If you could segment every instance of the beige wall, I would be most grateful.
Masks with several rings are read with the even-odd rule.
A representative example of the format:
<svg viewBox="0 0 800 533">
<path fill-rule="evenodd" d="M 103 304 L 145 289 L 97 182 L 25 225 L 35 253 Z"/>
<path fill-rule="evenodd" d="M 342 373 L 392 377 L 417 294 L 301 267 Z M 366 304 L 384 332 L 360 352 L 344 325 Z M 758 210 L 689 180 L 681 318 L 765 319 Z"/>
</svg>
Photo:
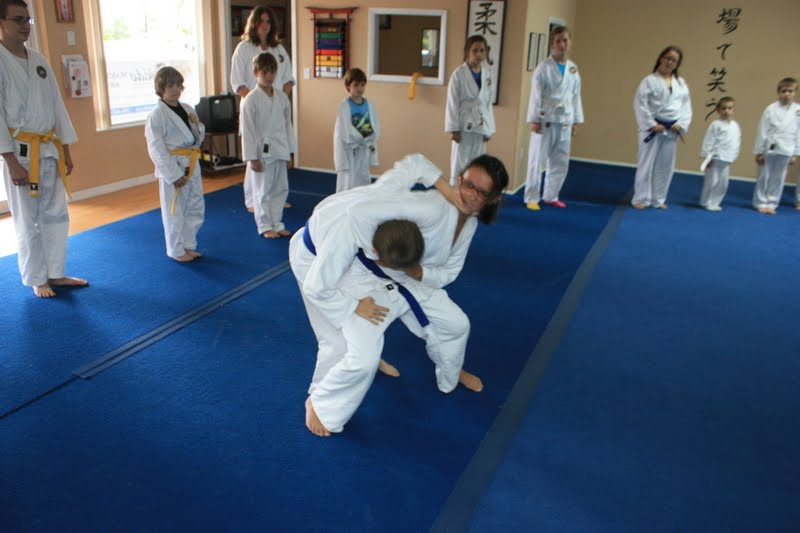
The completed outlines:
<svg viewBox="0 0 800 533">
<path fill-rule="evenodd" d="M 381 171 L 389 168 L 394 161 L 411 152 L 423 152 L 445 171 L 449 171 L 450 141 L 443 131 L 447 86 L 417 85 L 415 101 L 407 100 L 408 84 L 371 81 L 367 83 L 366 96 L 377 104 L 383 128 L 379 142 Z M 301 166 L 326 169 L 333 169 L 332 135 L 338 103 L 347 95 L 342 81 L 338 79 L 303 79 L 303 69 L 312 67 L 313 49 L 313 26 L 305 8 L 318 5 L 315 0 L 298 0 L 298 92 L 298 121 Z M 499 103 L 494 109 L 498 132 L 488 145 L 489 152 L 508 162 L 513 161 L 516 142 L 516 130 L 523 49 L 521 45 L 526 7 L 524 1 L 506 1 L 505 36 L 502 57 Z M 351 19 L 350 66 L 366 69 L 367 63 L 368 7 L 392 7 L 446 9 L 448 13 L 447 44 L 445 70 L 448 76 L 463 60 L 463 47 L 466 36 L 466 0 L 434 0 L 429 2 L 401 0 L 371 0 L 361 3 Z M 349 7 L 354 4 L 345 0 L 329 0 L 324 7 Z"/>
<path fill-rule="evenodd" d="M 568 27 L 573 27 L 576 16 L 576 0 L 528 0 L 524 31 L 520 37 L 519 45 L 523 52 L 519 69 L 523 72 L 520 79 L 519 86 L 520 103 L 519 114 L 516 125 L 517 138 L 514 164 L 508 163 L 509 169 L 514 168 L 510 189 L 514 189 L 524 184 L 527 171 L 527 162 L 530 134 L 530 126 L 526 123 L 528 102 L 530 92 L 532 71 L 527 71 L 527 55 L 529 43 L 529 36 L 530 32 L 547 34 L 551 17 L 565 21 Z"/>
<path fill-rule="evenodd" d="M 737 99 L 736 117 L 743 131 L 741 158 L 730 170 L 733 176 L 755 177 L 756 169 L 752 155 L 756 126 L 764 107 L 776 99 L 776 86 L 779 79 L 787 76 L 800 77 L 796 56 L 800 46 L 800 33 L 797 29 L 800 18 L 800 3 L 795 0 L 741 0 L 731 3 L 713 1 L 673 0 L 667 3 L 620 0 L 577 0 L 577 17 L 575 25 L 573 57 L 579 66 L 582 77 L 586 125 L 574 140 L 572 156 L 635 164 L 637 148 L 632 102 L 638 84 L 644 76 L 651 72 L 658 54 L 666 45 L 675 44 L 683 47 L 685 58 L 680 70 L 692 92 L 694 119 L 684 145 L 679 146 L 677 168 L 698 172 L 700 145 L 707 126 L 705 105 L 713 93 L 708 92 L 709 72 L 715 67 L 726 67 L 727 93 Z M 742 8 L 740 27 L 726 37 L 715 22 L 722 8 Z M 723 63 L 716 47 L 726 42 L 732 42 Z"/>
</svg>

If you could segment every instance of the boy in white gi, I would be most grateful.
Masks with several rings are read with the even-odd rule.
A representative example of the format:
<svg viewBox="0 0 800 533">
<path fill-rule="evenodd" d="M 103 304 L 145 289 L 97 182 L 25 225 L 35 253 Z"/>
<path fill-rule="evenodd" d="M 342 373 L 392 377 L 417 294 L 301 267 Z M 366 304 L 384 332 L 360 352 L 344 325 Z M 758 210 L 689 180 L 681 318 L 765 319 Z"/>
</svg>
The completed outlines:
<svg viewBox="0 0 800 533">
<path fill-rule="evenodd" d="M 78 140 L 66 111 L 55 75 L 43 56 L 24 46 L 30 35 L 32 22 L 26 4 L 21 0 L 0 0 L 0 150 L 4 183 L 16 232 L 18 247 L 18 262 L 23 285 L 32 287 L 35 296 L 47 298 L 55 296 L 54 287 L 80 287 L 89 285 L 85 279 L 64 276 L 69 220 L 66 195 L 66 179 L 73 169 L 69 145 Z"/>
<path fill-rule="evenodd" d="M 720 117 L 710 124 L 705 135 L 701 149 L 701 157 L 703 161 L 700 168 L 704 173 L 704 181 L 700 199 L 700 205 L 710 211 L 721 211 L 721 204 L 727 191 L 729 179 L 729 167 L 738 158 L 741 141 L 741 131 L 739 125 L 733 118 L 735 102 L 732 97 L 727 96 L 722 98 L 717 102 L 716 111 Z"/>
<path fill-rule="evenodd" d="M 558 198 L 568 171 L 571 142 L 571 137 L 577 132 L 577 125 L 584 122 L 581 97 L 581 81 L 576 64 L 567 58 L 571 43 L 570 31 L 564 26 L 553 29 L 550 38 L 552 54 L 536 67 L 532 76 L 530 97 L 527 118 L 532 131 L 529 149 L 528 171 L 524 199 L 528 208 L 535 211 L 540 209 L 539 202 L 541 198 L 545 204 L 564 209 L 567 205 Z M 544 193 L 540 196 L 542 172 L 545 168 Z"/>
<path fill-rule="evenodd" d="M 284 92 L 273 88 L 278 65 L 273 55 L 265 52 L 258 55 L 253 62 L 253 70 L 258 82 L 258 88 L 247 95 L 241 104 L 241 128 L 243 157 L 248 164 L 252 180 L 254 216 L 258 232 L 263 238 L 274 239 L 291 235 L 282 222 L 283 211 L 288 192 L 288 182 L 287 169 L 293 167 L 293 155 L 297 147 L 291 120 L 290 102 Z"/>
<path fill-rule="evenodd" d="M 685 81 L 677 73 L 682 61 L 683 54 L 681 49 L 675 46 L 667 46 L 659 55 L 652 74 L 647 76 L 641 81 L 634 99 L 634 110 L 639 130 L 639 149 L 632 204 L 635 209 L 643 209 L 650 206 L 662 209 L 667 209 L 666 199 L 674 171 L 677 139 L 685 134 L 691 122 L 692 112 L 689 90 Z"/>
<path fill-rule="evenodd" d="M 230 82 L 233 91 L 243 99 L 250 91 L 257 87 L 257 81 L 253 73 L 253 61 L 261 52 L 267 52 L 273 55 L 277 61 L 278 67 L 273 85 L 282 90 L 290 97 L 295 82 L 292 72 L 291 58 L 285 48 L 280 44 L 279 33 L 279 27 L 273 10 L 267 6 L 262 5 L 254 7 L 248 17 L 241 39 L 235 50 L 231 60 Z M 250 212 L 253 212 L 251 173 L 248 166 L 246 170 L 243 186 L 246 206 Z M 291 207 L 288 203 L 284 207 Z"/>
<path fill-rule="evenodd" d="M 338 106 L 337 115 L 334 131 L 334 163 L 337 176 L 336 193 L 371 183 L 369 166 L 379 166 L 377 142 L 380 134 L 379 118 L 374 103 L 363 97 L 367 80 L 365 73 L 359 67 L 346 71 L 344 82 L 349 94 Z"/>
<path fill-rule="evenodd" d="M 781 197 L 788 167 L 794 164 L 800 152 L 800 105 L 794 102 L 798 85 L 797 80 L 793 78 L 783 78 L 777 86 L 778 100 L 767 107 L 763 113 L 757 132 L 754 152 L 756 161 L 759 166 L 759 173 L 753 195 L 753 206 L 760 212 L 766 214 L 775 214 Z M 800 184 L 795 189 L 795 207 L 800 210 Z"/>
<path fill-rule="evenodd" d="M 201 256 L 197 249 L 197 234 L 204 221 L 204 201 L 201 171 L 199 163 L 200 147 L 206 130 L 190 106 L 179 101 L 183 88 L 184 77 L 173 67 L 165 66 L 158 70 L 154 78 L 155 92 L 160 98 L 156 108 L 148 115 L 145 128 L 148 152 L 155 167 L 155 175 L 159 180 L 159 189 L 167 255 L 178 262 L 189 262 Z"/>
<path fill-rule="evenodd" d="M 492 101 L 493 80 L 489 66 L 485 61 L 488 53 L 488 44 L 482 35 L 473 35 L 467 39 L 464 49 L 465 62 L 454 70 L 449 79 L 445 121 L 445 131 L 451 135 L 451 184 L 455 184 L 459 174 L 475 157 L 486 153 L 486 143 L 495 132 L 495 122 Z"/>
<path fill-rule="evenodd" d="M 291 240 L 290 257 L 319 346 L 317 361 L 306 409 L 308 428 L 316 434 L 326 436 L 341 429 L 341 420 L 367 376 L 353 373 L 350 386 L 330 388 L 326 379 L 334 365 L 344 360 L 348 347 L 343 331 L 366 292 L 359 293 L 351 288 L 362 280 L 368 284 L 377 282 L 360 259 L 353 260 L 360 247 L 366 260 L 375 259 L 370 241 L 378 225 L 388 220 L 403 219 L 415 222 L 425 238 L 425 251 L 419 267 L 403 271 L 384 269 L 384 274 L 407 289 L 417 303 L 404 306 L 402 301 L 374 300 L 389 310 L 379 327 L 366 327 L 365 323 L 355 322 L 360 345 L 382 346 L 383 332 L 390 322 L 398 316 L 415 335 L 425 339 L 428 356 L 434 362 L 438 389 L 449 393 L 460 383 L 477 392 L 483 388 L 479 378 L 462 370 L 469 330 L 469 319 L 442 288 L 454 280 L 461 270 L 479 219 L 486 223 L 494 220 L 503 188 L 509 183 L 505 167 L 495 158 L 485 155 L 474 160 L 459 178 L 459 188 L 452 188 L 434 165 L 421 155 L 415 154 L 403 159 L 371 185 L 333 195 L 318 205 L 307 226 Z M 437 191 L 411 192 L 410 188 L 417 184 L 436 185 Z M 319 243 L 314 249 L 308 242 Z"/>
</svg>

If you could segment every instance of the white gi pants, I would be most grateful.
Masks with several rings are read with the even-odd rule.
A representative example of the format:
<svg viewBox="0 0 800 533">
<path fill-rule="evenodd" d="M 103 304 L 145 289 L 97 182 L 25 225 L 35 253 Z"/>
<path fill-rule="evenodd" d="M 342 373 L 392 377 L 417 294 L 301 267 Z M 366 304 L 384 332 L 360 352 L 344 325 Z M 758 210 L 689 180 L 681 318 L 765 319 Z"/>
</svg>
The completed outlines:
<svg viewBox="0 0 800 533">
<path fill-rule="evenodd" d="M 572 123 L 542 123 L 541 134 L 531 132 L 529 147 L 528 169 L 524 197 L 526 203 L 537 203 L 541 200 L 552 202 L 559 200 L 559 194 L 568 172 L 571 141 Z M 542 171 L 546 169 L 545 174 L 544 195 L 540 196 Z"/>
<path fill-rule="evenodd" d="M 249 163 L 246 166 L 245 174 L 243 182 L 244 198 L 245 205 L 248 210 L 253 208 L 253 200 L 252 177 L 253 172 L 251 169 Z"/>
<path fill-rule="evenodd" d="M 664 134 L 656 134 L 647 144 L 643 140 L 651 133 L 647 131 L 639 131 L 639 147 L 632 205 L 639 205 L 659 207 L 665 205 L 669 187 L 674 173 L 676 153 L 676 146 L 677 134 L 671 131 Z"/>
<path fill-rule="evenodd" d="M 704 207 L 719 207 L 723 200 L 728 188 L 730 163 L 721 161 L 717 159 L 713 159 L 711 163 L 706 168 L 704 176 L 704 180 L 700 198 L 700 205 Z"/>
<path fill-rule="evenodd" d="M 753 207 L 757 209 L 766 208 L 776 209 L 779 205 L 782 194 L 788 167 L 790 156 L 775 154 L 766 154 L 764 164 L 759 165 L 759 172 L 753 195 Z"/>
<path fill-rule="evenodd" d="M 433 295 L 424 302 L 419 302 L 431 323 L 423 329 L 406 301 L 390 281 L 375 277 L 370 280 L 373 289 L 364 291 L 358 298 L 373 297 L 376 303 L 390 309 L 388 316 L 380 325 L 374 325 L 354 313 L 339 330 L 335 327 L 302 295 L 311 325 L 318 342 L 317 360 L 309 391 L 314 410 L 327 430 L 339 433 L 356 411 L 373 381 L 382 353 L 385 329 L 399 316 L 412 333 L 425 340 L 428 354 L 434 363 L 437 386 L 444 393 L 450 392 L 457 386 L 469 334 L 469 320 L 460 308 L 450 300 L 445 291 L 440 289 L 432 290 Z M 314 257 L 306 248 L 302 236 L 304 229 L 292 236 L 289 253 L 292 267 L 302 294 L 303 281 Z M 354 265 L 346 276 L 375 276 L 358 265 Z M 365 287 L 363 279 L 353 286 Z M 343 285 L 351 285 L 350 280 L 343 280 Z"/>
<path fill-rule="evenodd" d="M 187 250 L 197 250 L 197 234 L 204 221 L 204 214 L 205 208 L 201 175 L 197 174 L 188 181 L 183 187 L 179 189 L 163 180 L 159 180 L 162 222 L 163 224 L 167 255 L 172 258 L 177 258 L 185 255 Z M 178 197 L 174 214 L 171 213 L 173 201 L 177 193 Z"/>
<path fill-rule="evenodd" d="M 262 161 L 262 172 L 253 172 L 251 176 L 254 216 L 259 235 L 271 230 L 277 232 L 285 229 L 282 219 L 283 212 L 289 189 L 288 184 L 287 162 L 283 160 L 274 160 L 266 164 Z"/>
<path fill-rule="evenodd" d="M 475 158 L 486 153 L 486 143 L 482 134 L 470 132 L 461 132 L 461 141 L 457 143 L 451 140 L 451 177 L 450 181 L 451 185 L 456 185 L 458 176 L 464 171 L 469 163 Z"/>
<path fill-rule="evenodd" d="M 23 286 L 36 286 L 46 284 L 49 279 L 56 279 L 64 277 L 69 221 L 66 196 L 62 181 L 58 175 L 56 158 L 40 158 L 39 175 L 39 198 L 31 197 L 29 186 L 15 186 L 11 179 L 8 167 L 2 163 L 3 175 L 9 206 L 16 231 L 18 250 L 18 263 Z"/>
<path fill-rule="evenodd" d="M 352 150 L 353 153 L 349 170 L 337 171 L 336 192 L 340 192 L 360 186 L 371 184 L 370 169 L 371 150 L 366 146 L 360 146 Z"/>
</svg>

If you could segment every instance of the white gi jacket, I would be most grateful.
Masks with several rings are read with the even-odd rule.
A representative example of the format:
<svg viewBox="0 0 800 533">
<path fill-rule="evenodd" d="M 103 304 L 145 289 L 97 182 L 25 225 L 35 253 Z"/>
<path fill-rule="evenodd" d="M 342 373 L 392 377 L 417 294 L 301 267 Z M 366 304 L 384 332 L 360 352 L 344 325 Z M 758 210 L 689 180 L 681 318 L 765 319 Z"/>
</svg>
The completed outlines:
<svg viewBox="0 0 800 533">
<path fill-rule="evenodd" d="M 201 122 L 197 125 L 190 122 L 190 129 L 182 120 L 163 100 L 159 100 L 157 107 L 148 115 L 145 127 L 145 134 L 148 152 L 155 167 L 154 175 L 170 184 L 174 183 L 183 177 L 186 169 L 190 164 L 189 157 L 169 154 L 170 149 L 199 147 L 205 136 L 205 127 Z M 189 115 L 194 114 L 194 108 L 184 103 L 178 102 Z M 201 168 L 198 160 L 191 178 L 201 175 Z"/>
<path fill-rule="evenodd" d="M 562 76 L 557 63 L 552 57 L 548 57 L 536 67 L 532 76 L 531 89 L 527 117 L 527 123 L 535 123 L 580 124 L 584 122 L 581 95 L 581 81 L 576 64 L 570 60 L 566 60 L 564 76 Z"/>
<path fill-rule="evenodd" d="M 372 259 L 376 259 L 372 249 L 372 238 L 378 224 L 393 219 L 407 219 L 418 225 L 425 240 L 425 252 L 421 261 L 423 268 L 423 284 L 433 288 L 443 287 L 457 277 L 460 272 L 477 225 L 476 217 L 471 217 L 464 226 L 457 241 L 452 243 L 459 212 L 436 191 L 414 192 L 408 190 L 416 183 L 431 187 L 441 174 L 440 170 L 422 155 L 414 154 L 403 159 L 371 185 L 344 191 L 328 198 L 319 204 L 310 218 L 308 228 L 316 249 L 316 258 L 303 283 L 304 293 L 335 327 L 341 327 L 347 317 L 354 314 L 358 301 L 340 287 L 340 282 L 354 261 L 359 247 Z M 419 300 L 423 301 L 429 296 L 421 284 L 396 271 L 383 269 L 396 280 L 404 284 Z"/>
<path fill-rule="evenodd" d="M 481 66 L 481 88 L 476 84 L 473 78 L 468 64 L 464 63 L 454 70 L 449 81 L 445 120 L 445 132 L 470 132 L 482 135 L 487 138 L 492 136 L 496 130 L 492 102 L 492 88 L 493 82 L 489 65 L 484 62 Z"/>
<path fill-rule="evenodd" d="M 253 90 L 242 100 L 240 122 L 241 128 L 243 157 L 245 161 L 260 160 L 266 164 L 278 160 L 289 161 L 292 154 L 297 151 L 297 144 L 291 120 L 290 102 L 286 94 L 278 88 L 273 88 L 273 97 L 268 96 L 265 91 L 258 87 Z"/>
<path fill-rule="evenodd" d="M 768 106 L 763 113 L 758 127 L 755 144 L 754 153 L 763 155 L 772 154 L 790 156 L 800 155 L 800 104 L 792 102 L 789 106 L 783 107 L 778 100 Z"/>
<path fill-rule="evenodd" d="M 284 85 L 289 82 L 295 83 L 292 71 L 291 58 L 282 45 L 265 49 L 248 41 L 240 41 L 235 50 L 231 62 L 230 84 L 234 93 L 243 85 L 252 91 L 257 85 L 257 81 L 253 72 L 253 59 L 263 52 L 268 52 L 274 56 L 278 64 L 278 68 L 273 86 L 282 90 Z"/>
<path fill-rule="evenodd" d="M 713 121 L 709 126 L 706 132 L 701 148 L 701 157 L 706 158 L 710 156 L 714 159 L 728 163 L 732 163 L 738 158 L 741 144 L 741 131 L 737 122 L 733 120 L 726 121 L 718 119 Z"/>
<path fill-rule="evenodd" d="M 692 112 L 689 89 L 684 79 L 673 75 L 671 90 L 666 84 L 663 77 L 656 72 L 647 76 L 641 81 L 634 99 L 634 109 L 639 131 L 647 131 L 656 126 L 656 118 L 668 121 L 674 120 L 683 132 L 688 131 L 692 116 Z"/>
<path fill-rule="evenodd" d="M 29 169 L 29 157 L 21 157 L 19 147 L 22 143 L 12 138 L 8 131 L 9 128 L 22 131 L 43 134 L 48 132 L 54 128 L 58 138 L 65 146 L 77 142 L 77 135 L 68 116 L 55 75 L 43 56 L 35 51 L 28 49 L 27 71 L 22 65 L 19 59 L 8 51 L 4 46 L 0 45 L 0 101 L 2 105 L 0 111 L 0 153 L 14 152 L 17 158 L 22 165 Z M 54 143 L 40 143 L 40 159 L 48 157 L 58 159 L 58 152 Z"/>
<path fill-rule="evenodd" d="M 334 131 L 334 162 L 336 172 L 353 169 L 354 152 L 359 149 L 370 150 L 370 166 L 379 166 L 377 141 L 380 135 L 380 125 L 378 115 L 372 101 L 367 99 L 369 118 L 373 131 L 371 135 L 365 137 L 352 125 L 350 105 L 347 97 L 338 105 L 337 116 Z"/>
</svg>

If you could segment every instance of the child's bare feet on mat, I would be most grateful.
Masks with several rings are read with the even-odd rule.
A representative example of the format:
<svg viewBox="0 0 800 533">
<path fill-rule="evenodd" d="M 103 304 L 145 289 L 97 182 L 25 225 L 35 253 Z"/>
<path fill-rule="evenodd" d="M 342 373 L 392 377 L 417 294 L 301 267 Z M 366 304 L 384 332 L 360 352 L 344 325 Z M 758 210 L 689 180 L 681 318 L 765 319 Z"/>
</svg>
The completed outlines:
<svg viewBox="0 0 800 533">
<path fill-rule="evenodd" d="M 758 212 L 764 214 L 768 214 L 772 215 L 776 214 L 776 210 L 771 208 L 769 208 L 763 207 L 765 208 L 758 208 Z"/>
<path fill-rule="evenodd" d="M 47 284 L 38 285 L 33 287 L 33 291 L 36 297 L 41 298 L 51 298 L 57 295 L 50 285 L 46 283 Z"/>
<path fill-rule="evenodd" d="M 459 378 L 459 382 L 463 385 L 468 389 L 473 391 L 478 392 L 482 391 L 483 387 L 482 381 L 476 376 L 463 370 L 461 370 Z"/>
<path fill-rule="evenodd" d="M 195 259 L 196 258 L 188 253 L 185 253 L 185 254 L 179 257 L 173 259 L 179 262 L 189 262 Z"/>
<path fill-rule="evenodd" d="M 315 435 L 323 437 L 329 437 L 331 434 L 324 426 L 321 422 L 316 413 L 311 402 L 310 396 L 305 403 L 306 415 L 305 419 L 307 428 Z"/>
<path fill-rule="evenodd" d="M 77 287 L 85 287 L 89 285 L 89 282 L 85 279 L 73 277 L 64 277 L 60 278 L 54 278 L 48 279 L 48 284 L 52 287 L 56 286 Z"/>
<path fill-rule="evenodd" d="M 284 208 L 291 208 L 294 206 L 290 203 L 285 201 Z"/>
<path fill-rule="evenodd" d="M 378 370 L 382 373 L 388 376 L 393 377 L 399 377 L 400 374 L 396 367 L 381 359 L 379 363 L 379 367 Z"/>
<path fill-rule="evenodd" d="M 247 211 L 251 213 L 254 213 L 254 208 L 252 207 L 247 207 Z"/>
<path fill-rule="evenodd" d="M 202 257 L 202 253 L 198 252 L 195 250 L 186 249 L 185 251 L 186 253 L 194 258 L 197 258 Z"/>
<path fill-rule="evenodd" d="M 287 237 L 291 236 L 291 231 L 284 229 L 279 231 L 278 230 L 277 235 L 280 237 Z"/>
<path fill-rule="evenodd" d="M 261 234 L 261 236 L 267 239 L 275 239 L 279 238 L 279 234 L 272 230 L 269 230 Z"/>
<path fill-rule="evenodd" d="M 644 204 L 637 204 L 639 203 L 633 205 L 633 206 L 635 209 L 642 210 L 646 208 L 647 206 Z"/>
</svg>

